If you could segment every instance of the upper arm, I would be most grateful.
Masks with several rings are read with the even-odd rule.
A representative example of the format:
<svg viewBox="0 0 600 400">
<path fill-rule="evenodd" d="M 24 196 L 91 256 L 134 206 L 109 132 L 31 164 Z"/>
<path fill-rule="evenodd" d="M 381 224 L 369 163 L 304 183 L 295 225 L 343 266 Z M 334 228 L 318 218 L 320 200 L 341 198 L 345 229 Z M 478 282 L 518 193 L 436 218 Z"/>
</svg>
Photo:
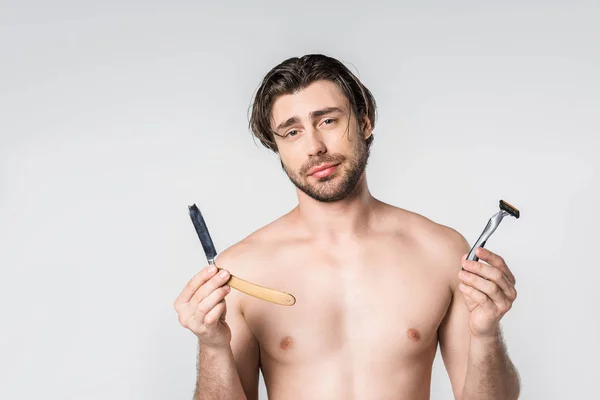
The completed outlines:
<svg viewBox="0 0 600 400">
<path fill-rule="evenodd" d="M 440 352 L 449 377 L 454 395 L 457 400 L 461 398 L 466 376 L 470 341 L 470 334 L 469 323 L 470 313 L 465 303 L 462 293 L 458 288 L 459 281 L 458 274 L 461 268 L 460 258 L 469 251 L 470 247 L 466 241 L 460 234 L 453 232 L 451 239 L 452 243 L 450 247 L 449 262 L 449 277 L 452 294 L 451 303 L 439 329 L 439 338 Z"/>
<path fill-rule="evenodd" d="M 233 289 L 226 297 L 226 304 L 227 308 L 225 320 L 231 331 L 231 347 L 235 364 L 243 389 L 248 400 L 258 400 L 259 373 L 259 345 L 254 335 L 249 327 L 243 314 L 242 304 L 243 294 Z M 223 268 L 235 275 L 240 266 L 240 257 L 234 255 L 235 251 L 230 248 L 219 255 L 216 262 L 219 268 Z"/>
<path fill-rule="evenodd" d="M 230 328 L 232 333 L 231 346 L 237 370 L 245 393 L 248 400 L 258 400 L 259 370 L 259 345 L 252 332 L 249 328 L 247 324 L 240 305 L 239 294 L 232 290 L 230 294 L 232 298 L 228 299 L 226 321 Z"/>
</svg>

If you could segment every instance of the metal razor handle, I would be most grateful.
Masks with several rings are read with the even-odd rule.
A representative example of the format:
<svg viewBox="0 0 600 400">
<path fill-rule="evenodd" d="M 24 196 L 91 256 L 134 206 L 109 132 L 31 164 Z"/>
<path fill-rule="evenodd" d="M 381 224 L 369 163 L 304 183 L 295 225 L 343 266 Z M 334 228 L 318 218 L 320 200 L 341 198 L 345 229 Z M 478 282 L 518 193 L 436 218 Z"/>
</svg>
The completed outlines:
<svg viewBox="0 0 600 400">
<path fill-rule="evenodd" d="M 516 208 L 503 200 L 499 200 L 499 205 L 500 211 L 493 215 L 488 222 L 485 228 L 478 239 L 473 246 L 467 256 L 467 260 L 477 261 L 480 259 L 475 255 L 475 251 L 477 247 L 484 247 L 488 239 L 494 232 L 497 228 L 502 220 L 506 216 L 511 216 L 518 219 L 520 216 L 520 211 Z"/>
<path fill-rule="evenodd" d="M 502 220 L 505 214 L 504 212 L 500 211 L 490 218 L 485 228 L 475 243 L 472 247 L 467 257 L 467 260 L 478 261 L 479 259 L 475 254 L 476 247 L 484 247 L 487 241 L 497 228 Z"/>
<path fill-rule="evenodd" d="M 487 238 L 482 235 L 473 246 L 470 251 L 467 257 L 467 261 L 468 260 L 478 261 L 480 259 L 475 255 L 475 251 L 477 247 L 484 247 L 487 240 Z M 489 235 L 486 236 L 489 237 Z"/>
</svg>

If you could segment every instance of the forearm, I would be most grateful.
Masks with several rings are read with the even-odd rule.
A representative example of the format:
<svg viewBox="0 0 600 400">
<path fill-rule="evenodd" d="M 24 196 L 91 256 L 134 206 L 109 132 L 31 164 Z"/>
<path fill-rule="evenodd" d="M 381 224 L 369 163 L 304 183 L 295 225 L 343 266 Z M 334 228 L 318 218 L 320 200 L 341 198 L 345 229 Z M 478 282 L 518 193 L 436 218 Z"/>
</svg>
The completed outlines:
<svg viewBox="0 0 600 400">
<path fill-rule="evenodd" d="M 508 355 L 506 349 L 500 330 L 498 330 L 497 335 L 487 338 L 472 337 L 470 346 L 467 373 L 463 393 L 462 400 L 509 400 L 518 399 L 520 391 L 520 386 L 519 375 Z"/>
<path fill-rule="evenodd" d="M 216 349 L 200 346 L 199 350 L 198 369 L 194 400 L 246 400 L 246 398 L 234 360 L 233 354 L 230 347 L 220 349 Z"/>
</svg>

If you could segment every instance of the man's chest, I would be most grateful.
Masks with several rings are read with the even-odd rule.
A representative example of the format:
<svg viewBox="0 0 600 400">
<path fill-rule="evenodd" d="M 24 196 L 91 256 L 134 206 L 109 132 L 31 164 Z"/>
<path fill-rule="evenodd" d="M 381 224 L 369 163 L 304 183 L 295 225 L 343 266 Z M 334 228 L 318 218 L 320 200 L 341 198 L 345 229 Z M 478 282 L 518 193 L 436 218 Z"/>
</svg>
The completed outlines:
<svg viewBox="0 0 600 400">
<path fill-rule="evenodd" d="M 350 359 L 360 357 L 362 362 L 390 359 L 409 361 L 431 350 L 437 343 L 437 330 L 448 308 L 451 296 L 448 284 L 443 278 L 435 273 L 436 269 L 409 258 L 376 258 L 343 264 L 331 260 L 312 260 L 309 268 L 290 264 L 290 268 L 282 268 L 280 276 L 270 282 L 272 287 L 284 287 L 297 298 L 296 304 L 288 308 L 254 299 L 248 298 L 244 307 L 246 320 L 259 341 L 263 355 L 281 364 L 309 363 L 330 358 L 339 358 L 341 354 Z"/>
</svg>

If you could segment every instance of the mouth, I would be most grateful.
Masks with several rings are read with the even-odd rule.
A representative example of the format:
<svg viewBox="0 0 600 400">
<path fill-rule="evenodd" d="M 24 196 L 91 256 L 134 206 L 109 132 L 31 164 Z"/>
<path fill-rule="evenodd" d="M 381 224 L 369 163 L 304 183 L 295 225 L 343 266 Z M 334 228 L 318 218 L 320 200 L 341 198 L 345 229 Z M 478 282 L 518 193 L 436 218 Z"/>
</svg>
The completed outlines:
<svg viewBox="0 0 600 400">
<path fill-rule="evenodd" d="M 315 167 L 310 170 L 309 171 L 308 175 L 320 178 L 327 176 L 333 173 L 338 168 L 336 167 L 340 164 L 323 164 L 323 165 Z"/>
</svg>

